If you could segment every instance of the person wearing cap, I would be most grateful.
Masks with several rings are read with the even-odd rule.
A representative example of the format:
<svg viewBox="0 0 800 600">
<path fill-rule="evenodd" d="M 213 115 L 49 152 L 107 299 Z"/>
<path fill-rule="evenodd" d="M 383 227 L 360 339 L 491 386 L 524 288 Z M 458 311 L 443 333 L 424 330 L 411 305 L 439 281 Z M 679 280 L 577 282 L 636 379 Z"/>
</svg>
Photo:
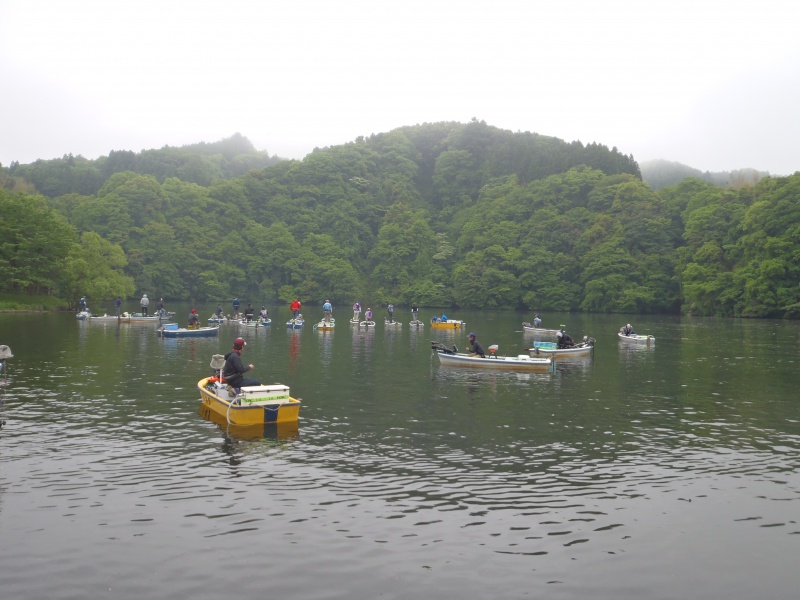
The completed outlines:
<svg viewBox="0 0 800 600">
<path fill-rule="evenodd" d="M 332 305 L 327 298 L 324 304 L 323 303 L 324 319 L 325 322 L 330 322 L 332 315 Z"/>
<path fill-rule="evenodd" d="M 534 327 L 541 327 L 542 325 L 542 319 L 541 319 L 539 314 L 536 314 L 533 320 L 533 323 Z"/>
<path fill-rule="evenodd" d="M 622 333 L 626 336 L 635 335 L 634 331 L 630 323 L 626 324 L 622 329 Z"/>
<path fill-rule="evenodd" d="M 481 344 L 477 341 L 477 337 L 475 333 L 470 333 L 468 337 L 469 339 L 469 350 L 470 354 L 474 354 L 479 356 L 485 359 L 485 352 Z"/>
<path fill-rule="evenodd" d="M 232 303 L 233 308 L 233 312 L 235 317 L 239 315 L 239 311 L 241 303 L 237 296 L 235 297 Z"/>
<path fill-rule="evenodd" d="M 197 312 L 195 308 L 193 308 L 190 313 L 188 317 L 188 323 L 187 328 L 191 329 L 195 329 L 199 327 L 199 318 Z"/>
<path fill-rule="evenodd" d="M 268 317 L 268 311 L 265 306 L 262 305 L 262 307 L 260 311 L 260 317 L 264 320 L 266 320 Z"/>
<path fill-rule="evenodd" d="M 354 321 L 358 321 L 360 317 L 361 310 L 361 306 L 359 302 L 357 301 L 356 301 L 353 306 L 353 319 Z"/>
<path fill-rule="evenodd" d="M 394 312 L 394 305 L 390 302 L 387 307 L 388 317 L 389 322 L 392 323 L 394 322 L 393 314 Z"/>
<path fill-rule="evenodd" d="M 147 294 L 143 294 L 143 296 L 140 301 L 142 316 L 148 316 L 148 312 L 149 300 L 147 296 Z"/>
<path fill-rule="evenodd" d="M 219 319 L 221 318 L 223 314 L 223 310 L 220 303 L 218 305 L 214 313 L 217 319 Z"/>
<path fill-rule="evenodd" d="M 246 344 L 245 340 L 240 337 L 234 340 L 233 345 L 233 349 L 225 355 L 225 366 L 224 364 L 222 375 L 228 384 L 228 391 L 230 396 L 235 396 L 237 388 L 261 385 L 261 382 L 255 379 L 242 376 L 254 368 L 254 364 L 245 365 L 242 363 L 241 354 Z"/>
<path fill-rule="evenodd" d="M 365 318 L 367 321 L 371 321 L 373 318 L 373 314 L 371 310 L 372 309 L 368 307 L 365 313 Z"/>
<path fill-rule="evenodd" d="M 557 348 L 569 348 L 573 346 L 574 342 L 573 338 L 566 333 L 562 326 L 561 330 L 557 332 Z"/>
</svg>

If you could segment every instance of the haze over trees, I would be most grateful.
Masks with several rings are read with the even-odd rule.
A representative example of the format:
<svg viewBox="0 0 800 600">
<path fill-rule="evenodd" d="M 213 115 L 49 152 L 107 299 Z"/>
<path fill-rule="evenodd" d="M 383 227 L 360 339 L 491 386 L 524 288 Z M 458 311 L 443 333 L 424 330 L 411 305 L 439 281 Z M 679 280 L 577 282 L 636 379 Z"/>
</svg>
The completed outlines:
<svg viewBox="0 0 800 600">
<path fill-rule="evenodd" d="M 800 312 L 800 173 L 725 189 L 693 177 L 658 190 L 643 182 L 636 160 L 599 144 L 583 144 L 525 132 L 512 133 L 475 120 L 469 123 L 438 123 L 410 126 L 312 152 L 302 160 L 282 160 L 257 151 L 240 135 L 221 142 L 133 153 L 115 152 L 94 161 L 72 157 L 3 169 L 5 191 L 0 191 L 0 291 L 38 293 L 49 291 L 73 301 L 85 293 L 95 301 L 145 294 L 173 299 L 215 302 L 237 297 L 263 303 L 286 303 L 297 296 L 310 305 L 330 298 L 334 303 L 417 304 L 424 306 L 553 311 L 658 312 L 757 317 L 796 317 Z"/>
</svg>

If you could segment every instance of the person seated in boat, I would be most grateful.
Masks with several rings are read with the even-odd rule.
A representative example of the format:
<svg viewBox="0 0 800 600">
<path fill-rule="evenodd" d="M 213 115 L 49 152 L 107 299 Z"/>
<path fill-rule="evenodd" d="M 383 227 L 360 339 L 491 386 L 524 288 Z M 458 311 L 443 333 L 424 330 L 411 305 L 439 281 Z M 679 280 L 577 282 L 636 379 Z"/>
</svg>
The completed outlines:
<svg viewBox="0 0 800 600">
<path fill-rule="evenodd" d="M 255 311 L 252 305 L 252 303 L 248 303 L 248 305 L 244 312 L 244 317 L 246 322 L 249 322 L 253 320 L 254 313 Z"/>
<path fill-rule="evenodd" d="M 261 310 L 260 311 L 260 315 L 261 319 L 266 321 L 268 318 L 268 311 L 265 306 L 262 306 Z"/>
<path fill-rule="evenodd" d="M 157 312 L 161 317 L 166 316 L 166 311 L 164 305 L 163 298 L 160 298 L 158 303 L 157 306 Z"/>
<path fill-rule="evenodd" d="M 387 307 L 388 317 L 389 324 L 394 322 L 393 314 L 394 312 L 394 305 L 390 302 Z"/>
<path fill-rule="evenodd" d="M 244 373 L 254 369 L 254 364 L 245 365 L 242 363 L 241 354 L 246 344 L 245 340 L 240 337 L 234 340 L 233 349 L 225 355 L 225 364 L 222 371 L 222 376 L 226 381 L 228 385 L 227 391 L 231 397 L 235 396 L 241 387 L 258 386 L 262 383 L 256 379 L 244 377 Z"/>
<path fill-rule="evenodd" d="M 536 314 L 533 320 L 533 326 L 539 328 L 542 326 L 542 321 L 539 314 Z"/>
<path fill-rule="evenodd" d="M 354 321 L 358 321 L 360 317 L 361 309 L 360 303 L 359 302 L 355 302 L 353 306 L 353 319 Z"/>
<path fill-rule="evenodd" d="M 418 321 L 418 306 L 414 303 L 413 303 L 411 308 L 412 316 L 412 321 Z"/>
<path fill-rule="evenodd" d="M 627 323 L 622 329 L 622 333 L 626 336 L 635 335 L 635 333 L 630 323 Z"/>
<path fill-rule="evenodd" d="M 440 322 L 447 322 L 448 318 L 446 314 L 444 313 L 442 313 L 439 319 L 440 319 Z"/>
<path fill-rule="evenodd" d="M 564 329 L 561 329 L 557 334 L 557 347 L 562 349 L 567 348 L 574 346 L 574 342 L 573 338 L 566 333 Z"/>
<path fill-rule="evenodd" d="M 325 322 L 329 322 L 332 316 L 332 305 L 328 299 L 327 298 L 325 302 L 323 305 L 324 316 L 324 320 Z"/>
<path fill-rule="evenodd" d="M 371 310 L 371 308 L 367 308 L 366 312 L 365 313 L 365 317 L 366 321 L 372 321 L 373 319 L 373 314 Z"/>
<path fill-rule="evenodd" d="M 196 309 L 192 308 L 190 313 L 188 317 L 188 321 L 187 328 L 190 329 L 195 329 L 199 327 L 199 318 Z"/>
<path fill-rule="evenodd" d="M 468 337 L 469 337 L 469 352 L 472 356 L 472 354 L 485 358 L 485 352 L 482 346 L 478 341 L 475 333 L 470 333 Z"/>
<path fill-rule="evenodd" d="M 221 304 L 218 304 L 214 314 L 217 319 L 221 319 L 223 315 L 223 310 L 221 306 Z"/>
</svg>

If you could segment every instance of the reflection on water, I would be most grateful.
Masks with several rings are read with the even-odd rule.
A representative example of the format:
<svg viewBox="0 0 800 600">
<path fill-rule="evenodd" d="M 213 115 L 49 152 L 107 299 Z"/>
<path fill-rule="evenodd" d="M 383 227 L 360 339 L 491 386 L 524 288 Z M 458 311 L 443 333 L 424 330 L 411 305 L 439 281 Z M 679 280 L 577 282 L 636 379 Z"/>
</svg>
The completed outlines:
<svg viewBox="0 0 800 600">
<path fill-rule="evenodd" d="M 0 316 L 0 342 L 16 337 L 14 371 L 0 407 L 0 525 L 3 593 L 13 599 L 95 597 L 99 589 L 115 597 L 217 598 L 234 588 L 246 597 L 262 594 L 267 579 L 271 594 L 297 598 L 356 597 L 626 597 L 646 600 L 667 597 L 793 597 L 799 583 L 795 565 L 800 494 L 800 420 L 797 416 L 797 325 L 650 318 L 646 328 L 659 338 L 659 348 L 635 351 L 616 344 L 617 317 L 571 315 L 577 329 L 595 332 L 598 342 L 593 358 L 558 361 L 553 373 L 522 373 L 442 367 L 430 349 L 430 339 L 463 346 L 467 332 L 351 328 L 334 335 L 287 329 L 286 335 L 250 335 L 246 351 L 261 377 L 286 383 L 304 402 L 299 423 L 286 427 L 236 428 L 200 415 L 196 381 L 207 372 L 211 354 L 228 351 L 237 330 L 227 326 L 218 339 L 195 338 L 168 345 L 148 327 L 86 327 L 64 319 L 24 320 L 26 336 L 19 336 L 19 317 Z M 485 319 L 478 313 L 461 316 L 512 355 L 530 343 L 513 313 Z"/>
</svg>

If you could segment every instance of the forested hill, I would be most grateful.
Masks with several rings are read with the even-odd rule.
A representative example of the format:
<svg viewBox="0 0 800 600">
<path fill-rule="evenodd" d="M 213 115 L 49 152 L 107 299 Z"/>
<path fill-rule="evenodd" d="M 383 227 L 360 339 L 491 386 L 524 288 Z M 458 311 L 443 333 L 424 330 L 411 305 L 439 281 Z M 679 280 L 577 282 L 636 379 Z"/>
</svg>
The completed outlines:
<svg viewBox="0 0 800 600">
<path fill-rule="evenodd" d="M 329 298 L 341 308 L 357 300 L 374 307 L 389 302 L 433 307 L 506 308 L 547 311 L 666 312 L 750 316 L 793 317 L 800 314 L 798 245 L 800 177 L 767 178 L 738 190 L 724 189 L 693 178 L 656 192 L 642 181 L 634 158 L 598 144 L 581 145 L 531 133 L 514 133 L 476 122 L 414 125 L 313 152 L 302 160 L 287 160 L 231 178 L 213 177 L 208 185 L 128 170 L 111 175 L 94 194 L 70 193 L 51 198 L 4 191 L 0 196 L 0 268 L 2 291 L 55 292 L 73 301 L 85 293 L 96 307 L 118 294 L 228 303 L 233 296 L 255 304 L 287 303 L 297 297 L 310 306 Z"/>
<path fill-rule="evenodd" d="M 31 184 L 37 192 L 50 197 L 55 197 L 73 193 L 85 195 L 95 195 L 108 178 L 117 173 L 129 171 L 144 175 L 153 175 L 160 183 L 170 177 L 176 177 L 184 181 L 207 186 L 217 179 L 240 176 L 251 170 L 277 164 L 281 159 L 262 151 L 257 151 L 248 139 L 237 133 L 231 137 L 214 143 L 201 143 L 177 147 L 166 146 L 160 149 L 145 150 L 137 153 L 128 150 L 114 151 L 95 160 L 91 160 L 78 156 L 66 155 L 60 159 L 38 160 L 30 164 L 12 163 L 8 170 L 9 175 Z"/>
<path fill-rule="evenodd" d="M 723 187 L 738 189 L 756 184 L 761 178 L 769 176 L 769 173 L 750 168 L 746 168 L 729 171 L 718 172 L 702 171 L 677 162 L 662 160 L 653 160 L 640 163 L 640 167 L 643 180 L 656 190 L 668 186 L 675 185 L 688 178 L 696 178 Z"/>
</svg>

